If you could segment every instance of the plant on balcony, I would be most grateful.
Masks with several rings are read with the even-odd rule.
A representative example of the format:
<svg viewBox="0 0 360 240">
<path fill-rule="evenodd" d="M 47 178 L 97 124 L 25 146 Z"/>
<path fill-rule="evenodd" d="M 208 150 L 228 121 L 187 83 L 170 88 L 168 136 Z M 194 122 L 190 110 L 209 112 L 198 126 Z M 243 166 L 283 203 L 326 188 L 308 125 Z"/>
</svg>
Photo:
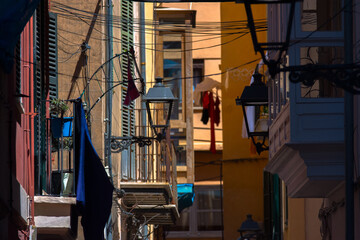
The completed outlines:
<svg viewBox="0 0 360 240">
<path fill-rule="evenodd" d="M 71 137 L 63 137 L 62 144 L 62 149 L 64 150 L 71 151 L 73 147 L 73 138 Z M 61 147 L 61 143 L 60 139 L 54 138 L 52 138 L 52 152 L 57 152 Z"/>
<path fill-rule="evenodd" d="M 65 101 L 58 99 L 52 99 L 50 103 L 50 111 L 51 115 L 53 115 L 57 117 L 62 117 L 69 108 L 65 102 Z"/>
<path fill-rule="evenodd" d="M 50 103 L 50 113 L 53 117 L 51 119 L 51 127 L 52 133 L 54 138 L 60 138 L 61 136 L 66 137 L 70 137 L 71 135 L 72 129 L 71 131 L 72 125 L 72 118 L 70 117 L 64 117 L 64 115 L 69 108 L 66 103 L 65 101 L 58 99 L 53 99 Z"/>
</svg>

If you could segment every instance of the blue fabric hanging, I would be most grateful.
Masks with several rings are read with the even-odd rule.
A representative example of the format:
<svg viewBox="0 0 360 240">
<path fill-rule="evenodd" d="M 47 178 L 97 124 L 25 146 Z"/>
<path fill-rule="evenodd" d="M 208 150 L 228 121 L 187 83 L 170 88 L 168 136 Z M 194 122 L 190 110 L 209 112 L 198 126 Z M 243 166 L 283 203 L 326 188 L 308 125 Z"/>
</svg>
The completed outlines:
<svg viewBox="0 0 360 240">
<path fill-rule="evenodd" d="M 178 210 L 180 214 L 184 209 L 189 207 L 193 205 L 194 200 L 195 196 L 194 189 L 194 185 L 192 184 L 179 184 L 177 185 L 178 193 Z"/>
<path fill-rule="evenodd" d="M 95 150 L 92 144 L 85 117 L 85 115 L 81 100 L 79 98 L 75 103 L 75 151 L 76 177 L 76 195 L 77 205 L 82 217 L 81 221 L 84 232 L 84 236 L 86 240 L 104 240 L 104 228 L 111 211 L 113 190 L 114 188 L 110 181 L 98 155 Z"/>
<path fill-rule="evenodd" d="M 61 130 L 63 135 L 63 137 L 71 137 L 72 135 L 72 124 L 73 118 L 71 117 L 64 117 L 63 119 L 59 118 L 51 118 L 51 126 L 52 136 L 55 138 L 60 138 L 61 136 Z"/>
<path fill-rule="evenodd" d="M 14 49 L 18 41 L 19 37 L 25 26 L 33 14 L 40 1 L 41 0 L 1 0 L 0 3 L 0 64 L 2 64 L 4 68 L 7 72 L 10 72 L 14 61 Z"/>
</svg>

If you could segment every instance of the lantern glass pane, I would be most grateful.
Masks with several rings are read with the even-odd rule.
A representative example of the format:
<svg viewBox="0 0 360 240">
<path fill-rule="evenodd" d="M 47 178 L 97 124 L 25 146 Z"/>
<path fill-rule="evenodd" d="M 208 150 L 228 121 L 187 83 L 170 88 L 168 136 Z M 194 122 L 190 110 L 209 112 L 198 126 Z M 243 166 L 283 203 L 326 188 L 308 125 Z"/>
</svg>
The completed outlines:
<svg viewBox="0 0 360 240">
<path fill-rule="evenodd" d="M 268 106 L 263 105 L 259 106 L 248 106 L 244 109 L 246 109 L 246 113 L 248 125 L 250 133 L 259 132 L 267 132 L 268 130 L 268 116 L 269 118 L 268 110 Z"/>
<path fill-rule="evenodd" d="M 169 111 L 170 103 L 168 102 L 152 102 L 151 101 L 150 106 L 151 117 L 154 125 L 165 125 Z"/>
</svg>

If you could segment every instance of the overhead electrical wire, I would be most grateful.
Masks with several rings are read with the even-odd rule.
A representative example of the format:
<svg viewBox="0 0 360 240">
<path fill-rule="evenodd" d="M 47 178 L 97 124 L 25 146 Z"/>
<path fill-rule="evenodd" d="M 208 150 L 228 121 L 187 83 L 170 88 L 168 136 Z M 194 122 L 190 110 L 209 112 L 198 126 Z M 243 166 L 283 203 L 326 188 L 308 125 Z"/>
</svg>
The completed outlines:
<svg viewBox="0 0 360 240">
<path fill-rule="evenodd" d="M 87 20 L 92 21 L 95 15 L 96 17 L 96 22 L 100 24 L 106 22 L 105 16 L 101 14 L 95 14 L 91 12 L 87 12 L 83 10 L 76 9 L 68 6 L 62 5 L 59 7 L 56 3 L 52 8 L 54 12 L 63 17 L 76 20 L 77 17 L 83 21 Z M 205 22 L 204 24 L 200 22 L 196 22 L 196 28 L 194 28 L 195 32 L 199 32 L 198 30 L 203 29 L 207 31 L 212 30 L 222 31 L 226 30 L 247 29 L 247 23 L 246 19 L 241 21 L 219 22 Z M 113 27 L 122 27 L 122 25 L 126 25 L 130 24 L 135 26 L 135 32 L 137 26 L 159 26 L 159 21 L 149 20 L 142 21 L 134 19 L 127 19 L 120 16 L 113 15 L 112 23 Z M 264 19 L 255 20 L 256 27 L 261 28 L 259 27 L 267 28 L 267 21 Z M 176 24 L 165 24 L 171 27 L 172 29 L 177 28 L 183 28 L 188 25 Z M 154 28 L 148 29 L 145 28 L 145 30 L 154 30 Z M 78 12 L 82 12 L 87 14 L 82 14 Z M 142 22 L 146 22 L 143 25 Z M 165 27 L 165 25 L 160 26 Z M 147 22 L 152 21 L 149 23 Z"/>
<path fill-rule="evenodd" d="M 214 35 L 219 35 L 219 37 L 225 37 L 230 36 L 233 34 L 242 34 L 235 38 L 224 43 L 201 47 L 202 48 L 196 48 L 180 50 L 167 50 L 148 48 L 144 49 L 155 51 L 170 52 L 179 52 L 192 51 L 215 47 L 223 45 L 234 41 L 247 34 L 243 33 L 249 33 L 249 30 L 247 29 L 246 22 L 242 20 L 242 29 L 246 31 L 228 32 L 223 33 L 219 31 L 224 29 L 215 30 L 219 33 L 209 32 L 202 32 L 190 31 L 194 39 L 196 34 L 201 35 L 202 39 L 192 41 L 192 42 L 207 41 L 207 39 L 202 37 L 207 35 L 211 36 L 210 39 L 215 39 Z M 87 12 L 73 8 L 60 4 L 63 7 L 58 7 L 61 11 L 66 12 L 68 17 L 71 17 L 78 21 L 79 20 L 85 23 L 90 26 L 90 23 L 89 23 L 83 19 L 85 16 L 79 16 L 79 14 L 73 12 L 70 10 L 81 12 Z M 157 28 L 152 28 L 149 30 L 145 30 L 145 34 L 155 34 L 154 31 L 157 31 Z M 99 30 L 94 26 L 92 26 L 97 32 L 107 37 L 107 35 Z M 59 28 L 59 30 L 78 35 L 78 33 L 71 32 L 71 31 Z M 258 31 L 266 31 L 266 27 L 257 27 Z M 89 21 L 93 19 L 94 14 L 89 12 L 90 16 L 86 16 L 88 17 Z M 117 42 L 114 39 L 121 43 L 121 39 L 113 37 L 112 42 Z M 233 25 L 234 27 L 234 21 L 233 21 L 227 23 L 231 24 L 231 29 L 234 30 Z M 135 43 L 135 46 L 139 46 L 139 47 L 143 48 L 142 44 Z M 112 22 L 116 22 L 116 17 L 115 15 Z M 132 21 L 126 22 L 126 24 L 134 22 Z M 53 8 L 57 8 L 56 3 Z M 266 25 L 266 21 L 262 21 L 264 25 L 264 22 Z M 97 16 L 101 16 L 99 13 Z M 235 28 L 239 30 L 241 28 Z M 98 40 L 104 40 L 103 38 Z M 123 20 L 120 21 L 123 23 Z M 199 29 L 199 27 L 196 28 Z"/>
<path fill-rule="evenodd" d="M 222 28 L 218 28 L 220 31 L 225 29 L 229 29 L 234 30 L 234 26 L 238 30 L 240 29 L 247 30 L 247 19 L 242 21 L 215 22 L 196 23 L 198 29 L 202 26 L 211 26 L 226 25 Z M 94 15 L 94 13 L 81 10 L 70 7 L 59 3 L 55 1 L 51 3 L 54 3 L 53 8 L 59 10 L 59 9 L 63 11 L 68 12 L 68 14 L 63 14 L 64 17 L 69 17 L 71 16 L 78 21 L 81 21 L 87 24 L 90 24 L 83 19 L 79 18 L 79 16 L 74 17 L 74 13 L 70 11 L 64 9 L 64 7 L 69 9 L 78 11 L 88 15 L 83 15 L 84 18 L 91 20 Z M 142 23 L 135 23 L 138 21 L 135 19 L 125 21 L 119 16 L 114 16 L 113 23 L 121 23 L 114 26 L 122 26 L 121 24 L 125 24 L 132 23 L 140 25 Z M 259 19 L 256 29 L 260 31 L 267 31 L 266 23 L 267 25 L 266 19 Z M 291 43 L 290 46 L 292 46 L 306 40 L 308 38 L 326 24 L 326 22 L 315 30 L 310 33 L 305 37 L 296 41 Z M 79 46 L 64 37 L 60 34 L 57 35 L 69 43 L 66 43 L 61 40 L 64 44 L 71 46 Z M 155 26 L 159 23 L 157 21 L 149 20 L 145 20 L 145 26 Z M 156 28 L 152 28 L 144 31 L 147 34 L 151 34 L 155 35 Z M 241 33 L 244 34 L 246 32 L 231 32 L 233 33 L 225 33 L 225 37 L 230 36 Z M 339 15 L 344 10 L 344 6 L 343 8 L 327 21 L 330 21 Z M 257 59 L 233 68 L 235 69 L 259 60 Z M 204 77 L 224 74 L 225 72 L 220 72 L 222 73 L 211 74 L 200 76 Z M 59 29 L 62 31 L 78 35 L 78 33 L 73 32 L 63 29 Z M 71 75 L 57 72 L 57 74 L 70 77 L 74 77 Z M 101 14 L 97 14 L 97 17 L 105 19 L 105 15 Z M 191 42 L 200 41 L 206 41 L 206 39 L 199 39 Z M 213 36 L 208 39 L 215 39 L 214 34 L 209 34 Z M 99 30 L 99 33 L 106 36 L 107 35 Z M 114 38 L 120 42 L 122 42 L 120 38 Z M 94 80 L 96 81 L 107 82 L 100 80 Z M 227 24 L 230 28 L 225 28 Z M 142 47 L 143 44 L 136 45 Z M 218 37 L 224 37 L 222 34 Z M 187 79 L 185 78 L 176 78 L 179 79 Z M 105 20 L 101 20 L 102 22 L 106 22 Z M 197 34 L 197 32 L 193 32 L 193 34 Z M 190 49 L 187 51 L 194 50 L 195 49 Z M 151 48 L 150 48 L 150 50 L 156 50 Z M 222 43 L 217 46 L 223 45 Z M 97 39 L 100 40 L 105 40 L 103 39 Z M 231 40 L 227 42 L 234 41 Z M 205 47 L 200 49 L 207 48 Z"/>
<path fill-rule="evenodd" d="M 74 14 L 80 15 L 89 19 L 91 19 L 95 17 L 101 22 L 106 22 L 106 14 L 99 13 L 97 14 L 92 12 L 79 9 L 59 3 L 55 1 L 53 2 L 52 3 L 52 9 L 55 9 L 59 11 L 63 11 L 70 12 Z M 223 25 L 227 24 L 232 27 L 235 23 L 235 26 L 241 25 L 245 27 L 247 26 L 247 20 L 240 20 L 239 21 L 235 21 L 213 22 L 196 22 L 197 26 L 206 25 L 222 24 Z M 144 22 L 145 25 L 150 25 L 154 26 L 159 24 L 158 21 L 154 21 L 153 19 L 145 19 L 131 18 L 129 22 L 127 23 L 134 23 L 138 22 L 139 26 L 141 23 L 139 22 Z M 124 18 L 121 16 L 113 15 L 113 19 L 112 22 L 120 22 L 120 23 L 124 22 Z M 261 22 L 265 23 L 268 21 L 264 18 L 262 19 L 257 19 L 256 22 Z"/>
<path fill-rule="evenodd" d="M 198 48 L 193 48 L 187 49 L 181 50 L 183 49 L 177 50 L 173 49 L 169 50 L 157 49 L 153 48 L 143 47 L 143 45 L 135 43 L 134 46 L 135 46 L 149 50 L 161 52 L 173 52 L 171 53 L 178 52 L 184 52 L 200 50 L 208 48 L 211 48 L 220 46 L 225 45 L 243 37 L 250 32 L 246 32 L 239 36 L 235 37 L 235 38 L 224 43 L 207 46 L 202 47 Z M 74 32 L 60 28 L 58 28 L 58 30 L 79 36 L 79 33 Z M 104 39 L 96 38 L 97 37 L 92 37 L 93 39 L 101 41 L 105 41 Z M 121 43 L 121 39 L 114 37 L 117 41 L 118 39 L 118 43 Z M 103 33 L 101 34 L 105 35 L 107 34 Z M 80 35 L 81 36 L 85 37 L 86 36 Z M 115 41 L 112 42 L 117 42 Z"/>
</svg>

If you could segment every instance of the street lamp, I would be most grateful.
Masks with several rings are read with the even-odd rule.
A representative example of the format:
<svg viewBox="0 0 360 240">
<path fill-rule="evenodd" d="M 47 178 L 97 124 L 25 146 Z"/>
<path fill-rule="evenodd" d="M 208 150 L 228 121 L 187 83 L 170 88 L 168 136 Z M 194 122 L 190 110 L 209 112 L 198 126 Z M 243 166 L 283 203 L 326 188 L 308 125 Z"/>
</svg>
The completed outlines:
<svg viewBox="0 0 360 240">
<path fill-rule="evenodd" d="M 164 138 L 166 133 L 165 132 L 169 125 L 173 101 L 177 99 L 173 95 L 170 88 L 163 85 L 161 76 L 156 78 L 156 83 L 153 88 L 150 88 L 147 94 L 143 97 L 143 101 L 146 103 L 146 107 L 149 121 L 151 127 L 154 132 L 156 140 L 160 140 Z M 154 119 L 158 117 L 163 114 L 165 122 L 163 120 L 162 124 L 155 124 Z"/>
<path fill-rule="evenodd" d="M 239 240 L 261 239 L 262 239 L 261 228 L 260 228 L 258 223 L 252 219 L 252 215 L 248 213 L 247 218 L 243 223 L 242 222 L 240 229 L 239 227 L 238 232 L 240 232 L 240 236 Z"/>
<path fill-rule="evenodd" d="M 248 136 L 251 138 L 256 148 L 257 153 L 260 154 L 263 150 L 268 150 L 268 146 L 265 145 L 265 140 L 268 136 L 269 132 L 268 131 L 268 88 L 262 80 L 263 75 L 258 72 L 258 68 L 257 66 L 255 72 L 253 75 L 254 82 L 249 86 L 245 87 L 240 98 L 238 96 L 236 99 L 236 105 L 241 105 L 243 110 L 245 123 Z M 263 138 L 262 142 L 256 142 L 255 139 L 257 137 L 261 137 Z"/>
<path fill-rule="evenodd" d="M 173 102 L 176 98 L 173 95 L 170 88 L 163 85 L 162 82 L 162 78 L 158 77 L 155 79 L 156 83 L 153 88 L 150 88 L 147 94 L 141 100 L 145 102 L 148 116 L 149 123 L 154 133 L 154 137 L 137 136 L 111 137 L 111 148 L 113 152 L 120 152 L 128 148 L 131 144 L 136 143 L 141 147 L 147 146 L 151 145 L 153 140 L 160 141 L 165 138 L 166 134 L 166 130 L 169 126 L 170 119 Z M 159 122 L 160 124 L 154 123 Z"/>
</svg>

